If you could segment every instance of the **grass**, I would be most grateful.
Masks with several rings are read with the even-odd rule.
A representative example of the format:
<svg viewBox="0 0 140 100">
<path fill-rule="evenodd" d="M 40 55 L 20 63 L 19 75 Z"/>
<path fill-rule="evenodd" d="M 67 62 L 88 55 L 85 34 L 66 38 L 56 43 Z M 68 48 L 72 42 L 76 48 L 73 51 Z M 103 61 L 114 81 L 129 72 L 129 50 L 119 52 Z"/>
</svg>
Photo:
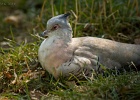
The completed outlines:
<svg viewBox="0 0 140 100">
<path fill-rule="evenodd" d="M 73 0 L 69 1 L 63 0 L 51 0 L 51 2 L 46 0 L 38 2 L 31 3 L 26 1 L 19 2 L 15 0 L 16 6 L 13 7 L 14 10 L 19 9 L 23 11 L 27 16 L 27 21 L 21 24 L 27 23 L 23 27 L 17 27 L 11 24 L 9 25 L 2 21 L 6 11 L 10 13 L 10 11 L 8 7 L 3 6 L 3 12 L 4 14 L 0 16 L 0 19 L 2 23 L 0 26 L 1 30 L 0 31 L 3 36 L 4 37 L 0 37 L 0 41 L 8 41 L 8 48 L 1 48 L 0 53 L 0 100 L 19 100 L 25 99 L 29 100 L 33 98 L 36 93 L 36 98 L 40 98 L 40 100 L 51 99 L 72 99 L 76 100 L 83 99 L 108 100 L 138 100 L 140 93 L 140 72 L 130 71 L 132 72 L 124 72 L 119 75 L 114 75 L 110 73 L 107 77 L 100 75 L 93 80 L 79 81 L 76 86 L 69 86 L 66 81 L 62 80 L 56 80 L 48 73 L 44 71 L 38 63 L 38 59 L 37 55 L 38 49 L 40 44 L 43 39 L 38 36 L 41 32 L 45 30 L 47 20 L 51 17 L 71 10 L 75 13 L 75 17 L 73 16 L 71 17 L 70 22 L 73 28 L 74 32 L 74 37 L 81 36 L 93 36 L 111 39 L 117 41 L 129 43 L 135 43 L 134 40 L 140 37 L 139 32 L 140 21 L 139 16 L 140 12 L 139 1 L 137 0 L 100 0 L 97 1 L 93 0 Z M 25 39 L 27 38 L 28 42 L 24 41 L 17 43 L 17 36 L 25 34 Z M 32 4 L 29 6 L 27 5 Z"/>
</svg>

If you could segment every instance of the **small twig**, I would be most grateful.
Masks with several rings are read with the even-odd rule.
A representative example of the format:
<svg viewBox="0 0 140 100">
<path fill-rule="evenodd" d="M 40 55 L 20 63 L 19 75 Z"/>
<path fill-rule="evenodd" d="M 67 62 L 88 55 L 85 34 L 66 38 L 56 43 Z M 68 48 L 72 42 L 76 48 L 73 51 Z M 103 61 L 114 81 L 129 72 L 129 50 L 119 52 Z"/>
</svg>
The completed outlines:
<svg viewBox="0 0 140 100">
<path fill-rule="evenodd" d="M 15 68 L 14 71 L 14 77 L 15 77 L 13 81 L 12 80 L 11 84 L 16 84 L 17 83 L 17 79 L 18 79 L 17 75 L 15 71 Z"/>
<path fill-rule="evenodd" d="M 74 10 L 70 10 L 70 11 L 75 18 L 74 27 L 74 37 L 76 34 L 77 20 L 78 18 L 77 15 L 72 11 Z M 76 1 L 77 1 L 78 0 L 76 0 Z"/>
</svg>

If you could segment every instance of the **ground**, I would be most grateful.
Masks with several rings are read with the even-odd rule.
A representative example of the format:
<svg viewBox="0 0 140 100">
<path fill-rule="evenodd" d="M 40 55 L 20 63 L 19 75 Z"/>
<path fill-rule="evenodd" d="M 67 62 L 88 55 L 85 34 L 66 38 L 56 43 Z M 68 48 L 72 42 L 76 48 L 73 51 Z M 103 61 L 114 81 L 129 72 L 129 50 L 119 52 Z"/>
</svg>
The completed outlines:
<svg viewBox="0 0 140 100">
<path fill-rule="evenodd" d="M 140 96 L 140 72 L 136 70 L 134 71 L 132 70 L 128 72 L 123 71 L 122 73 L 111 73 L 107 71 L 107 75 L 101 75 L 95 76 L 93 80 L 87 80 L 81 81 L 77 80 L 76 85 L 72 86 L 68 85 L 66 80 L 61 79 L 56 81 L 48 72 L 44 71 L 38 61 L 37 53 L 39 46 L 43 39 L 39 34 L 45 30 L 47 20 L 53 16 L 60 14 L 65 13 L 71 10 L 76 14 L 70 17 L 70 22 L 73 28 L 74 33 L 74 37 L 89 36 L 93 36 L 97 37 L 110 39 L 116 41 L 135 44 L 140 44 L 140 8 L 139 6 L 140 2 L 137 0 L 100 0 L 96 1 L 92 0 L 73 0 L 69 1 L 63 0 L 55 0 L 47 1 L 49 0 L 32 1 L 6 0 L 4 1 L 0 1 L 0 23 L 0 35 L 1 33 L 0 42 L 0 100 L 16 100 L 20 99 L 27 100 L 39 98 L 39 100 L 52 99 L 88 99 L 102 100 L 106 99 L 113 100 L 138 100 Z"/>
</svg>

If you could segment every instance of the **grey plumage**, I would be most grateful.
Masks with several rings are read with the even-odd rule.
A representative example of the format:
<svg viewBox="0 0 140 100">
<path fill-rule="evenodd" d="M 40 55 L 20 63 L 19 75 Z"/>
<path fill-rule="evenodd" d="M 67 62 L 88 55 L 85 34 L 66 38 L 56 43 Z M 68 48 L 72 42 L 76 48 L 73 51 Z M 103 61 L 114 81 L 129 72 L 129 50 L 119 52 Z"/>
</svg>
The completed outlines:
<svg viewBox="0 0 140 100">
<path fill-rule="evenodd" d="M 95 71 L 101 71 L 102 73 L 102 68 L 99 67 L 103 66 L 108 69 L 112 69 L 116 68 L 119 69 L 123 67 L 124 66 L 128 66 L 132 61 L 135 65 L 136 66 L 140 66 L 140 45 L 129 44 L 121 43 L 105 39 L 98 38 L 94 37 L 88 37 L 72 38 L 72 29 L 68 21 L 68 18 L 69 14 L 64 14 L 57 16 L 50 19 L 47 23 L 47 29 L 44 33 L 45 37 L 47 34 L 48 38 L 43 41 L 40 47 L 38 52 L 39 60 L 43 68 L 47 70 L 50 73 L 57 79 L 61 75 L 65 77 L 69 77 L 72 74 L 78 77 L 78 78 L 82 77 L 83 73 L 86 76 L 91 76 L 92 72 Z"/>
</svg>

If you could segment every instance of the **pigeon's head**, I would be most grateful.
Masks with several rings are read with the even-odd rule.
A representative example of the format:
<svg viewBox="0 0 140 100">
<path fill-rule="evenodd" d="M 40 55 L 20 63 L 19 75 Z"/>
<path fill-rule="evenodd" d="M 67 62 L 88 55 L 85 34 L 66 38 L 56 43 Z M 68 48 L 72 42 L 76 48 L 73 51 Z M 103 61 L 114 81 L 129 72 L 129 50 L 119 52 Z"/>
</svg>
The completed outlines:
<svg viewBox="0 0 140 100">
<path fill-rule="evenodd" d="M 50 37 L 55 35 L 56 36 L 60 36 L 58 35 L 63 36 L 65 35 L 63 34 L 71 34 L 72 33 L 72 29 L 70 23 L 68 22 L 68 18 L 70 15 L 70 13 L 65 13 L 67 14 L 63 14 L 50 18 L 52 19 L 49 19 L 47 23 L 47 28 L 46 26 L 47 30 L 44 31 L 42 35 L 45 36 L 46 36 Z"/>
</svg>

